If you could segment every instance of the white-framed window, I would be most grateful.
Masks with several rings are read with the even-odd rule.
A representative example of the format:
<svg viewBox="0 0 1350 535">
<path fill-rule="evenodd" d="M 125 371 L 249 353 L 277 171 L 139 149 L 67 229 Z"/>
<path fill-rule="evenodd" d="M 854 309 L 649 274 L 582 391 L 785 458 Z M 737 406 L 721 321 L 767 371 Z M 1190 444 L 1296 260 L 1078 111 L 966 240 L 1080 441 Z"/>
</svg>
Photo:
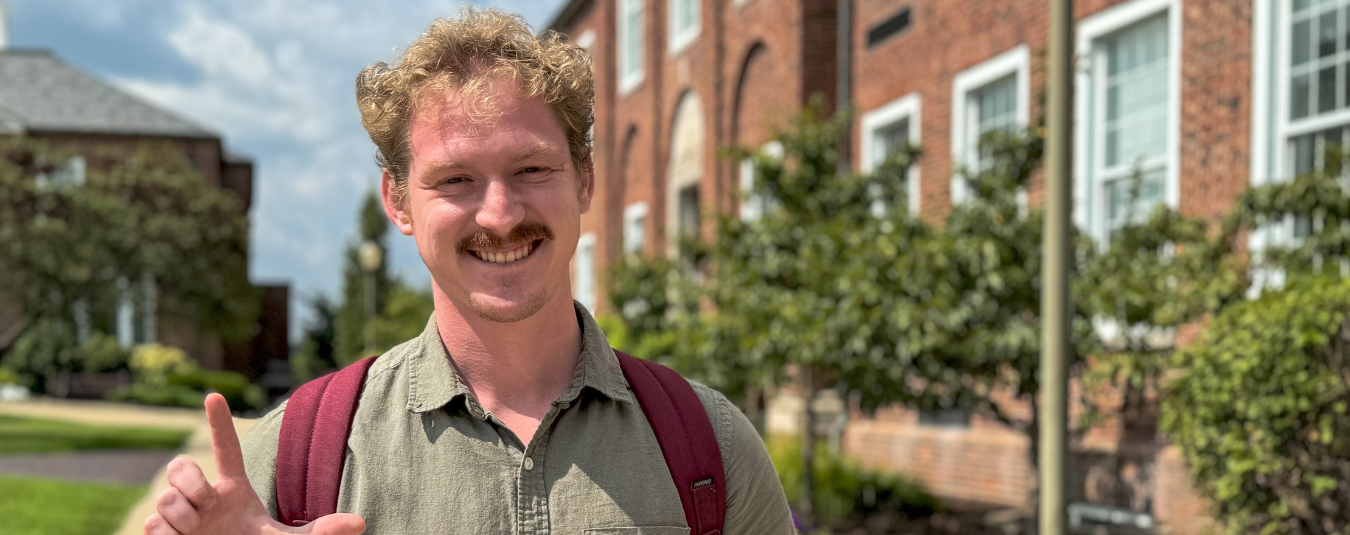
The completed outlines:
<svg viewBox="0 0 1350 535">
<path fill-rule="evenodd" d="M 86 182 L 86 161 L 83 156 L 75 155 L 49 173 L 45 172 L 40 172 L 35 176 L 36 186 L 40 189 L 71 187 L 82 187 Z"/>
<path fill-rule="evenodd" d="M 594 312 L 596 303 L 595 278 L 595 256 L 594 252 L 596 241 L 596 236 L 594 232 L 585 232 L 579 238 L 573 263 L 573 286 L 575 299 L 589 310 Z"/>
<path fill-rule="evenodd" d="M 1179 206 L 1178 154 L 1180 39 L 1181 22 L 1178 0 L 1136 0 L 1107 9 L 1080 22 L 1077 45 L 1079 58 L 1085 58 L 1077 74 L 1076 110 L 1078 147 L 1075 221 L 1101 243 L 1108 242 L 1113 232 L 1134 219 L 1144 218 L 1157 205 Z"/>
<path fill-rule="evenodd" d="M 644 73 L 645 33 L 644 29 L 645 17 L 645 0 L 617 0 L 617 26 L 618 48 L 616 56 L 618 64 L 619 92 L 624 93 L 629 92 L 641 83 Z"/>
<path fill-rule="evenodd" d="M 869 173 L 898 150 L 906 146 L 919 146 L 921 136 L 921 101 L 918 93 L 910 93 L 864 114 L 861 119 L 861 172 Z M 908 211 L 912 214 L 917 214 L 920 206 L 919 168 L 915 165 L 911 165 L 906 172 L 905 181 Z"/>
<path fill-rule="evenodd" d="M 961 72 L 953 80 L 951 144 L 954 164 L 951 187 L 952 205 L 962 203 L 968 196 L 967 186 L 959 170 L 964 167 L 968 172 L 978 172 L 988 165 L 989 157 L 981 151 L 980 142 L 987 134 L 994 132 L 1013 132 L 1025 126 L 1029 119 L 1029 64 L 1030 52 L 1027 45 L 1023 44 Z"/>
<path fill-rule="evenodd" d="M 671 0 L 667 14 L 669 43 L 668 48 L 671 55 L 677 54 L 697 39 L 701 29 L 700 8 L 701 0 Z"/>
<path fill-rule="evenodd" d="M 119 296 L 116 308 L 113 329 L 120 346 L 125 348 L 140 344 L 157 343 L 157 286 L 153 277 L 146 275 L 134 284 L 125 279 L 119 279 L 116 284 Z"/>
<path fill-rule="evenodd" d="M 763 195 L 752 192 L 757 171 L 753 158 L 743 158 L 740 163 L 738 180 L 741 194 L 740 216 L 743 221 L 754 221 L 760 219 L 767 211 L 771 210 L 773 206 L 769 198 Z M 762 155 L 779 160 L 784 157 L 784 148 L 780 141 L 775 140 L 767 143 L 759 149 Z"/>
<path fill-rule="evenodd" d="M 624 253 L 639 254 L 645 250 L 646 226 L 649 210 L 648 203 L 639 201 L 625 206 L 623 213 L 622 242 Z"/>
<path fill-rule="evenodd" d="M 1321 167 L 1327 148 L 1338 146 L 1350 148 L 1350 34 L 1350 0 L 1279 0 L 1272 2 L 1255 2 L 1253 30 L 1252 186 L 1290 180 L 1296 176 Z M 1250 235 L 1252 250 L 1257 251 L 1267 245 L 1291 243 L 1310 230 L 1310 218 L 1291 218 L 1282 223 L 1267 225 Z"/>
</svg>

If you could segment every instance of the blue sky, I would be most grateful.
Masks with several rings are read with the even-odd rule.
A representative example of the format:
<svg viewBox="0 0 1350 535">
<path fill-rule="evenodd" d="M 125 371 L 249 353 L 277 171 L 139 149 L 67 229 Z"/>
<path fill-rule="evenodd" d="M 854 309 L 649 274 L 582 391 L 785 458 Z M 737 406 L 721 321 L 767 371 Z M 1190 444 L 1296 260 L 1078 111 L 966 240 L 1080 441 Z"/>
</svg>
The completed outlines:
<svg viewBox="0 0 1350 535">
<path fill-rule="evenodd" d="M 355 232 L 356 214 L 362 194 L 378 185 L 379 172 L 373 160 L 373 147 L 360 123 L 354 102 L 354 78 L 360 69 L 379 60 L 394 62 L 403 46 L 417 36 L 432 19 L 458 13 L 464 0 L 115 0 L 10 0 L 11 47 L 49 49 L 62 59 L 223 136 L 226 149 L 253 159 L 255 166 L 250 275 L 255 282 L 290 282 L 292 299 L 291 332 L 296 335 L 310 316 L 304 301 L 315 294 L 338 295 L 343 250 Z M 428 287 L 428 276 L 411 240 L 394 232 L 389 265 L 406 280 L 419 287 Z M 522 13 L 537 30 L 548 23 L 564 0 L 495 0 L 482 3 Z"/>
</svg>

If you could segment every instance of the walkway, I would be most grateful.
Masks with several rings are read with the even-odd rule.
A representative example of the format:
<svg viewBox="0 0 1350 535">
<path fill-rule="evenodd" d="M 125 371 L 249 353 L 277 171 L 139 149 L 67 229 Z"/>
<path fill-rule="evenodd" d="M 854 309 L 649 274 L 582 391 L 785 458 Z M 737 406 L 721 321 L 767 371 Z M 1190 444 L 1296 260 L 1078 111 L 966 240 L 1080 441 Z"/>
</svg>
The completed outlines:
<svg viewBox="0 0 1350 535">
<path fill-rule="evenodd" d="M 210 432 L 203 410 L 164 408 L 94 401 L 36 399 L 13 402 L 0 402 L 0 414 L 69 421 L 88 424 L 161 427 L 193 430 L 183 449 L 176 452 L 139 452 L 137 461 L 128 461 L 127 452 L 101 452 L 78 455 L 91 457 L 76 463 L 125 462 L 139 463 L 137 467 L 127 467 L 125 475 L 130 476 L 139 469 L 141 476 L 149 472 L 149 456 L 158 455 L 161 460 L 151 476 L 142 477 L 139 482 L 150 481 L 149 491 L 136 506 L 132 508 L 122 526 L 114 535 L 141 535 L 144 520 L 155 511 L 155 501 L 168 485 L 164 470 L 166 463 L 177 455 L 186 455 L 200 465 L 208 479 L 214 482 L 216 473 L 210 442 Z M 242 436 L 253 425 L 254 421 L 235 418 L 237 433 Z M 100 468 L 110 473 L 123 470 Z M 0 473 L 6 470 L 0 465 Z"/>
</svg>

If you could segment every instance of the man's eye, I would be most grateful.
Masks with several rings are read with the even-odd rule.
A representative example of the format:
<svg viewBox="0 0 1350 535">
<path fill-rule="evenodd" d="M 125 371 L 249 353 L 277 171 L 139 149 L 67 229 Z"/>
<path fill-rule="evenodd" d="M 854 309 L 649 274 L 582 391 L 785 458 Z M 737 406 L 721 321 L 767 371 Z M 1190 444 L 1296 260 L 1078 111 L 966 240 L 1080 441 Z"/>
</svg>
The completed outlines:
<svg viewBox="0 0 1350 535">
<path fill-rule="evenodd" d="M 547 171 L 547 168 L 539 166 L 529 166 L 521 169 L 518 173 L 525 174 L 535 174 Z"/>
<path fill-rule="evenodd" d="M 439 181 L 438 185 L 443 185 L 458 184 L 466 181 L 468 177 L 460 176 L 451 176 L 443 179 Z"/>
</svg>

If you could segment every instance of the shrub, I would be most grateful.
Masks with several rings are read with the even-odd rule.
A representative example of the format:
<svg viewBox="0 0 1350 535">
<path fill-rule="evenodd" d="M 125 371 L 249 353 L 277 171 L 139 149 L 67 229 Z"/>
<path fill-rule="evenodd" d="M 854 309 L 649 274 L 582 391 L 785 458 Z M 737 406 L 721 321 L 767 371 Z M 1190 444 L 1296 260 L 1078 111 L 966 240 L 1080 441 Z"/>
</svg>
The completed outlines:
<svg viewBox="0 0 1350 535">
<path fill-rule="evenodd" d="M 1269 534 L 1350 534 L 1350 413 L 1350 385 L 1350 281 L 1306 278 L 1297 280 L 1283 290 L 1264 293 L 1261 297 L 1227 307 L 1207 326 L 1196 343 L 1176 353 L 1172 366 L 1174 373 L 1163 394 L 1162 427 L 1185 454 L 1198 488 L 1212 500 L 1218 516 L 1232 532 Z"/>
<path fill-rule="evenodd" d="M 937 510 L 938 500 L 919 486 L 898 475 L 863 469 L 830 448 L 820 446 L 815 453 L 814 477 L 815 481 L 815 519 L 829 522 L 884 511 L 900 512 L 912 518 L 928 516 Z M 770 437 L 766 444 L 789 503 L 800 503 L 804 491 L 803 464 L 799 437 Z"/>
<path fill-rule="evenodd" d="M 146 383 L 136 383 L 119 387 L 108 393 L 106 397 L 110 401 L 128 402 L 135 402 L 147 405 L 177 407 L 198 408 L 202 407 L 205 394 L 198 390 L 183 385 L 154 385 Z"/>
<path fill-rule="evenodd" d="M 197 366 L 182 349 L 158 344 L 145 344 L 137 346 L 133 349 L 129 364 L 130 369 L 136 376 L 138 381 L 153 385 L 164 385 L 169 375 L 186 373 Z"/>
<path fill-rule="evenodd" d="M 266 396 L 260 387 L 249 383 L 248 378 L 238 372 L 194 369 L 183 373 L 171 374 L 167 379 L 167 386 L 172 387 L 177 386 L 186 387 L 198 392 L 218 392 L 225 398 L 232 410 L 240 411 L 261 409 L 266 403 Z M 196 406 L 201 406 L 199 401 Z"/>
<path fill-rule="evenodd" d="M 49 381 L 62 371 L 75 372 L 84 371 L 97 372 L 121 369 L 127 365 L 129 353 L 119 346 L 115 337 L 101 332 L 92 332 L 83 344 L 77 344 L 76 332 L 68 323 L 55 320 L 41 320 L 24 330 L 5 353 L 3 363 L 16 377 L 14 382 L 42 392 Z"/>
</svg>

